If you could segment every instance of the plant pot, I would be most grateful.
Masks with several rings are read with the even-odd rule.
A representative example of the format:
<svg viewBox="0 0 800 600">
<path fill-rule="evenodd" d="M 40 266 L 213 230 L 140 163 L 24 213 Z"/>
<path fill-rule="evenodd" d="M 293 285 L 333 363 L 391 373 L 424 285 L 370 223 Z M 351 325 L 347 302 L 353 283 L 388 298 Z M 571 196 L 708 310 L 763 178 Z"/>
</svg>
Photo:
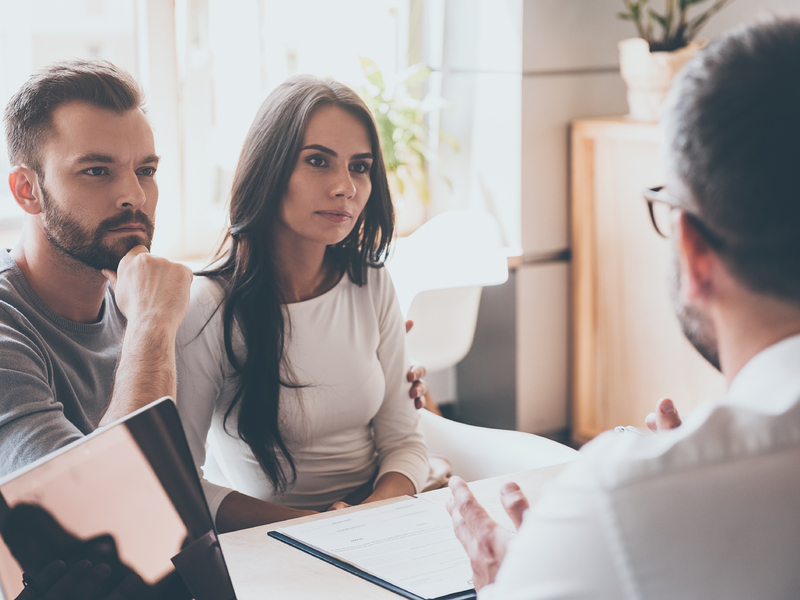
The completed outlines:
<svg viewBox="0 0 800 600">
<path fill-rule="evenodd" d="M 661 116 L 664 102 L 669 91 L 672 80 L 679 70 L 705 45 L 705 41 L 693 42 L 682 48 L 668 52 L 651 52 L 647 41 L 641 38 L 631 38 L 619 42 L 621 74 L 628 88 L 627 96 L 629 109 L 629 117 L 635 120 L 646 121 L 658 121 Z"/>
</svg>

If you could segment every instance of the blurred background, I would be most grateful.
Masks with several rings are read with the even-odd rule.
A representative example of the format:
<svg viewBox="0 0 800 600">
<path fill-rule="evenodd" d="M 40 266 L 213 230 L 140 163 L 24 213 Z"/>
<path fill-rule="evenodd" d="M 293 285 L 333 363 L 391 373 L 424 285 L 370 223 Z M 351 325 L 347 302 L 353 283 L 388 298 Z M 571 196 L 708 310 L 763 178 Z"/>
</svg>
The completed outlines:
<svg viewBox="0 0 800 600">
<path fill-rule="evenodd" d="M 431 389 L 449 414 L 467 422 L 585 441 L 596 430 L 591 427 L 575 436 L 572 353 L 576 337 L 571 316 L 570 125 L 575 119 L 626 114 L 625 86 L 619 72 L 618 41 L 636 35 L 634 25 L 618 18 L 621 0 L 2 0 L 0 26 L 0 100 L 3 105 L 34 70 L 63 57 L 105 58 L 130 71 L 146 91 L 161 164 L 158 177 L 161 192 L 153 251 L 174 259 L 202 261 L 211 253 L 225 224 L 225 204 L 242 141 L 258 106 L 273 88 L 292 74 L 305 73 L 337 79 L 360 91 L 377 110 L 392 115 L 403 136 L 394 184 L 402 233 L 408 233 L 432 217 L 455 208 L 481 208 L 497 218 L 511 268 L 508 282 L 484 290 L 472 351 L 459 365 L 431 375 Z M 736 0 L 711 20 L 699 37 L 708 38 L 767 13 L 800 13 L 799 0 Z M 23 219 L 5 185 L 0 190 L 0 243 L 9 248 L 17 238 Z M 6 179 L 9 167 L 4 146 L 0 152 L 0 178 Z M 641 398 L 649 406 L 657 397 Z"/>
</svg>

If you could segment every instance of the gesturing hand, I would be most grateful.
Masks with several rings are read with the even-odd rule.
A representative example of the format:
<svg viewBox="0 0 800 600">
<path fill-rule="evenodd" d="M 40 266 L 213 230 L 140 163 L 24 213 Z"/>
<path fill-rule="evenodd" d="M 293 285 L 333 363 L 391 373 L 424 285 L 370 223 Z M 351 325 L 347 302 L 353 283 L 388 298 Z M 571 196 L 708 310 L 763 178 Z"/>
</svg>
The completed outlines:
<svg viewBox="0 0 800 600">
<path fill-rule="evenodd" d="M 188 309 L 192 276 L 191 270 L 185 266 L 151 254 L 147 251 L 146 247 L 140 245 L 133 248 L 122 258 L 116 272 L 103 269 L 103 275 L 109 280 L 115 293 L 116 303 L 129 322 L 142 323 L 157 326 L 162 326 L 177 330 Z"/>
<path fill-rule="evenodd" d="M 101 599 L 98 595 L 105 581 L 111 574 L 111 568 L 107 565 L 102 563 L 93 567 L 90 561 L 82 560 L 76 563 L 67 571 L 65 562 L 58 560 L 49 564 L 36 575 L 30 578 L 26 575 L 26 587 L 14 600 L 128 600 L 144 584 L 139 576 L 134 574 L 127 577 L 108 595 Z"/>
<path fill-rule="evenodd" d="M 645 422 L 648 428 L 655 433 L 676 428 L 680 426 L 682 421 L 672 400 L 668 398 L 662 398 L 657 403 L 655 412 L 647 415 Z"/>
<path fill-rule="evenodd" d="M 479 503 L 462 479 L 458 477 L 452 477 L 449 484 L 454 497 L 448 501 L 447 508 L 452 517 L 456 536 L 464 547 L 469 558 L 473 572 L 473 584 L 477 590 L 493 582 L 505 556 L 508 543 L 514 535 L 496 523 Z M 524 513 L 528 506 L 528 501 L 515 483 L 506 483 L 501 490 L 501 502 L 517 528 L 521 525 Z"/>
</svg>

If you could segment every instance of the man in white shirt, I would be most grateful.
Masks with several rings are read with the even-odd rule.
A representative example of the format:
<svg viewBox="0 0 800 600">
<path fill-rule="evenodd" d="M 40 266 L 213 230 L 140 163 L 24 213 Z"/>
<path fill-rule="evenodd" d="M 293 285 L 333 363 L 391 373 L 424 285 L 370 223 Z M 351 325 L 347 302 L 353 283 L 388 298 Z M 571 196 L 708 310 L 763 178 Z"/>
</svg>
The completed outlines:
<svg viewBox="0 0 800 600">
<path fill-rule="evenodd" d="M 781 20 L 740 29 L 709 45 L 678 77 L 671 92 L 664 125 L 668 186 L 645 194 L 651 205 L 666 204 L 668 219 L 652 223 L 672 244 L 675 252 L 674 305 L 686 336 L 725 376 L 730 385 L 724 400 L 700 407 L 679 428 L 654 436 L 615 436 L 608 432 L 587 445 L 582 454 L 529 510 L 519 488 L 510 483 L 502 491 L 503 504 L 520 530 L 516 537 L 489 519 L 461 480 L 453 480 L 450 507 L 457 534 L 470 556 L 480 599 L 601 598 L 787 599 L 800 597 L 800 321 L 800 187 L 795 177 L 800 161 L 800 20 Z M 672 403 L 661 403 L 660 419 Z"/>
</svg>

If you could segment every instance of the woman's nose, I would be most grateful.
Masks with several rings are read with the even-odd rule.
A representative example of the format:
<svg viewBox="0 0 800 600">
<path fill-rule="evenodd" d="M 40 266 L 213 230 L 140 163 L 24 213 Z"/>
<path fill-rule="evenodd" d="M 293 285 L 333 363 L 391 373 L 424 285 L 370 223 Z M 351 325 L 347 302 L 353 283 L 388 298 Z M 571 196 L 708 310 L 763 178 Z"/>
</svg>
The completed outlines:
<svg viewBox="0 0 800 600">
<path fill-rule="evenodd" d="M 356 187 L 348 168 L 342 172 L 337 173 L 337 177 L 332 189 L 332 195 L 336 197 L 352 198 L 356 192 Z"/>
</svg>

